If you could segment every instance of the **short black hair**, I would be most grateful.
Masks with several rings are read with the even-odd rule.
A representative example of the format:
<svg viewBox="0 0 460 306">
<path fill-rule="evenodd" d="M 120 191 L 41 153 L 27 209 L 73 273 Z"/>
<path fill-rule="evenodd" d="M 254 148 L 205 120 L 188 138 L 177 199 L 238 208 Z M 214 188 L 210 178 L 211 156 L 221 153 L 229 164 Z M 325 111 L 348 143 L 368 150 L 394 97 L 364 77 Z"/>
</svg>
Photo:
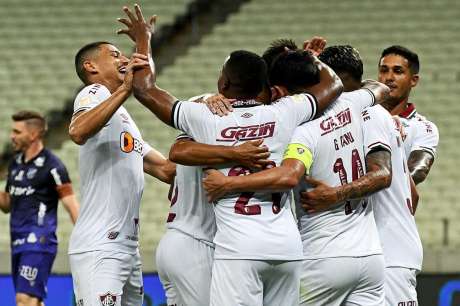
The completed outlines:
<svg viewBox="0 0 460 306">
<path fill-rule="evenodd" d="M 360 56 L 359 52 L 353 47 L 349 45 L 337 45 L 325 48 L 322 52 L 318 57 L 320 60 L 331 68 L 337 73 L 348 73 L 355 81 L 361 82 L 363 73 L 363 63 Z"/>
<path fill-rule="evenodd" d="M 306 87 L 312 86 L 318 84 L 320 80 L 319 70 L 314 58 L 310 52 L 301 50 L 295 51 L 287 51 L 279 55 L 275 60 L 269 73 L 269 78 L 271 86 L 278 85 L 285 86 L 290 94 L 295 94 L 304 92 Z"/>
<path fill-rule="evenodd" d="M 380 60 L 384 57 L 390 54 L 398 55 L 404 58 L 408 61 L 409 65 L 409 69 L 410 69 L 412 74 L 418 74 L 420 69 L 420 65 L 418 55 L 414 52 L 405 47 L 398 45 L 393 45 L 383 50 L 382 54 L 381 55 Z"/>
<path fill-rule="evenodd" d="M 100 41 L 96 42 L 90 43 L 84 46 L 79 50 L 75 56 L 75 66 L 76 72 L 78 76 L 83 83 L 87 84 L 87 76 L 85 70 L 83 66 L 84 61 L 88 59 L 89 56 L 93 54 L 94 51 L 98 50 L 101 45 L 107 44 L 112 45 L 112 43 L 104 41 Z"/>
<path fill-rule="evenodd" d="M 11 119 L 15 122 L 24 122 L 28 126 L 33 126 L 40 131 L 40 135 L 42 137 L 46 134 L 47 130 L 48 129 L 46 120 L 44 116 L 38 112 L 29 110 L 21 110 L 12 115 Z"/>
<path fill-rule="evenodd" d="M 238 50 L 231 53 L 223 68 L 223 73 L 225 74 L 230 85 L 235 92 L 241 96 L 248 98 L 255 98 L 267 85 L 268 81 L 266 64 L 260 56 L 252 52 L 242 50 Z"/>
<path fill-rule="evenodd" d="M 270 70 L 274 60 L 282 53 L 286 51 L 286 47 L 290 50 L 298 50 L 298 48 L 295 42 L 291 39 L 278 39 L 273 41 L 270 45 L 270 47 L 266 49 L 262 56 L 267 65 L 268 70 Z"/>
</svg>

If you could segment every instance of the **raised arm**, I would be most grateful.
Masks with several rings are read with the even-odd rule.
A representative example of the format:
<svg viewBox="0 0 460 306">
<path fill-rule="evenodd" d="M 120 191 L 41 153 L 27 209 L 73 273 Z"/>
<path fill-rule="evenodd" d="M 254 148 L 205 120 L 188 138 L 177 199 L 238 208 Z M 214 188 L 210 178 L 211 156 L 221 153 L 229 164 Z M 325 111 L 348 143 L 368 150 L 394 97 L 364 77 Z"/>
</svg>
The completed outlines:
<svg viewBox="0 0 460 306">
<path fill-rule="evenodd" d="M 136 42 L 136 49 L 138 53 L 148 56 L 150 66 L 143 69 L 139 69 L 134 75 L 134 96 L 138 100 L 161 120 L 172 127 L 172 112 L 174 104 L 178 99 L 156 86 L 156 72 L 154 63 L 151 54 L 151 46 L 150 42 L 156 20 L 156 16 L 152 16 L 147 24 L 144 18 L 140 8 L 137 4 L 134 6 L 135 16 L 128 7 L 122 8 L 128 17 L 128 19 L 120 18 L 119 21 L 127 26 L 127 29 L 119 30 L 118 34 L 127 34 L 132 40 Z"/>
<path fill-rule="evenodd" d="M 209 165 L 216 165 L 228 163 L 235 163 L 250 168 L 261 169 L 270 163 L 266 160 L 270 155 L 267 147 L 262 146 L 263 140 L 261 139 L 252 141 L 248 141 L 240 145 L 236 146 L 210 145 L 195 142 L 189 138 L 184 138 L 176 141 L 171 148 L 169 155 L 170 160 L 180 164 L 192 166 Z"/>
<path fill-rule="evenodd" d="M 69 136 L 77 145 L 83 145 L 90 138 L 99 132 L 103 128 L 118 109 L 127 99 L 131 94 L 133 79 L 133 70 L 144 66 L 148 66 L 147 57 L 139 54 L 133 54 L 133 56 L 129 64 L 128 64 L 124 81 L 111 96 L 92 109 L 79 112 L 73 115 L 69 128 Z"/>
<path fill-rule="evenodd" d="M 11 208 L 10 197 L 9 193 L 5 192 L 0 192 L 0 210 L 1 210 L 5 213 L 9 213 Z"/>
<path fill-rule="evenodd" d="M 294 188 L 299 182 L 305 173 L 305 166 L 301 161 L 289 158 L 284 160 L 280 167 L 273 168 L 248 175 L 227 177 L 217 170 L 207 170 L 206 173 L 207 174 L 203 181 L 204 188 L 207 192 L 209 202 L 216 200 L 229 193 L 235 192 L 254 191 L 258 191 L 262 190 L 267 191 L 285 191 Z"/>
<path fill-rule="evenodd" d="M 338 203 L 348 200 L 365 197 L 390 186 L 392 178 L 391 155 L 390 151 L 383 150 L 373 151 L 369 152 L 366 157 L 366 174 L 358 179 L 342 186 L 333 187 L 311 178 L 307 178 L 307 182 L 315 188 L 308 192 L 301 192 L 301 199 L 302 207 L 309 212 L 315 212 L 325 210 Z"/>
</svg>

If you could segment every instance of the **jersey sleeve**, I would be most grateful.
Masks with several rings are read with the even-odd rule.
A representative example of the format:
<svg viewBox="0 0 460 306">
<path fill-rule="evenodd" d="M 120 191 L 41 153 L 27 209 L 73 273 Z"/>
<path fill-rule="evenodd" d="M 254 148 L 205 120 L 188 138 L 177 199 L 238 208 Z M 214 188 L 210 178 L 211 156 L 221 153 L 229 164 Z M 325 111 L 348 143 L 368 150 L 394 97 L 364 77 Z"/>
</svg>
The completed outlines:
<svg viewBox="0 0 460 306">
<path fill-rule="evenodd" d="M 377 149 L 377 148 L 386 150 L 391 152 L 391 138 L 395 133 L 396 126 L 388 112 L 384 108 L 380 106 L 376 106 L 367 109 L 362 112 L 362 119 L 363 123 L 362 127 L 363 131 L 363 140 L 365 155 L 366 155 L 371 151 Z"/>
<path fill-rule="evenodd" d="M 190 137 L 199 142 L 206 142 L 212 138 L 214 138 L 215 126 L 215 119 L 213 115 L 205 104 L 196 103 L 185 101 L 178 101 L 173 105 L 172 118 L 173 127 L 182 131 Z"/>
<path fill-rule="evenodd" d="M 144 157 L 151 151 L 152 151 L 153 148 L 145 141 L 143 142 L 142 153 L 142 157 Z"/>
<path fill-rule="evenodd" d="M 295 159 L 300 161 L 305 167 L 305 173 L 308 174 L 310 169 L 313 162 L 316 144 L 314 135 L 309 132 L 313 129 L 308 129 L 308 126 L 304 125 L 297 127 L 284 153 L 283 160 L 290 159 Z"/>
<path fill-rule="evenodd" d="M 343 94 L 351 103 L 352 106 L 356 112 L 361 112 L 365 109 L 367 108 L 375 105 L 375 97 L 373 93 L 368 89 L 364 88 L 350 92 L 347 92 Z"/>
<path fill-rule="evenodd" d="M 75 99 L 74 104 L 74 110 L 73 114 L 77 113 L 84 110 L 88 110 L 94 108 L 102 102 L 108 99 L 111 95 L 109 91 L 105 86 L 98 84 L 92 84 L 82 89 L 79 93 Z"/>
<path fill-rule="evenodd" d="M 295 124 L 296 127 L 315 118 L 317 111 L 317 106 L 318 104 L 316 98 L 310 94 L 304 93 L 300 94 L 284 97 L 274 104 L 275 107 L 279 108 L 279 112 L 280 111 L 287 115 L 291 117 L 289 121 Z"/>
<path fill-rule="evenodd" d="M 73 194 L 73 190 L 72 188 L 71 181 L 66 168 L 63 163 L 59 161 L 59 162 L 54 163 L 51 169 L 50 170 L 50 174 L 52 179 L 52 183 L 55 187 L 59 195 L 59 199 L 69 195 Z"/>
<path fill-rule="evenodd" d="M 433 155 L 433 157 L 436 157 L 436 152 L 439 141 L 439 133 L 436 125 L 431 122 L 427 120 L 423 120 L 417 122 L 416 128 L 417 130 L 412 142 L 410 149 L 411 152 L 419 150 L 427 152 Z"/>
</svg>

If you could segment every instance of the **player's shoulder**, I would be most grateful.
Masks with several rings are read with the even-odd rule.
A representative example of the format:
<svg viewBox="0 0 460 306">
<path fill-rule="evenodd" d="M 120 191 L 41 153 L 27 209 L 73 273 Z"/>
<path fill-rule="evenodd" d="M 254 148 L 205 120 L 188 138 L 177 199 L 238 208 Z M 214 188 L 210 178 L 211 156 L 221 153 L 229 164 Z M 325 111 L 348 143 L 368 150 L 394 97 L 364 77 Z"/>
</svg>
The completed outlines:
<svg viewBox="0 0 460 306">
<path fill-rule="evenodd" d="M 369 107 L 363 110 L 361 114 L 363 118 L 366 122 L 367 119 L 382 120 L 388 120 L 392 119 L 391 115 L 385 108 L 380 105 L 374 105 L 376 106 Z"/>
<path fill-rule="evenodd" d="M 64 167 L 64 164 L 60 158 L 51 151 L 50 150 L 45 148 L 42 155 L 35 160 L 36 161 L 38 160 L 37 164 L 41 164 L 46 165 L 51 168 L 60 167 Z"/>
<path fill-rule="evenodd" d="M 111 95 L 110 92 L 107 87 L 103 85 L 98 83 L 94 83 L 86 86 L 81 89 L 77 95 L 75 100 L 77 101 L 79 100 L 86 99 L 90 100 L 92 96 L 93 97 L 99 97 L 103 96 L 108 97 Z"/>
</svg>

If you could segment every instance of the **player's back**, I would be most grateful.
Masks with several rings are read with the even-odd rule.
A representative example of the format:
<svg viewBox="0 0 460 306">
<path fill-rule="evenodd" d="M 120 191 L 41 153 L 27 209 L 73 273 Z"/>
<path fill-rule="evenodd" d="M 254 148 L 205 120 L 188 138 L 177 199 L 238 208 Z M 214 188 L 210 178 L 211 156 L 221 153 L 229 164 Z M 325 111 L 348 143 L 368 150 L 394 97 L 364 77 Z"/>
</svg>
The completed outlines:
<svg viewBox="0 0 460 306">
<path fill-rule="evenodd" d="M 300 237 L 290 207 L 288 193 L 248 192 L 229 195 L 218 201 L 215 207 L 217 230 L 216 236 L 214 241 L 216 245 L 215 259 L 224 259 L 299 260 L 302 256 Z M 276 166 L 280 164 L 284 150 L 294 130 L 298 125 L 311 119 L 315 116 L 316 103 L 313 97 L 305 94 L 281 99 L 275 105 L 258 105 L 253 101 L 244 101 L 234 106 L 234 110 L 230 115 L 223 117 L 214 116 L 202 105 L 193 105 L 187 102 L 180 102 L 176 105 L 174 113 L 175 121 L 174 125 L 182 130 L 199 142 L 231 146 L 248 140 L 263 139 L 271 154 L 272 166 Z M 218 168 L 224 175 L 233 176 L 250 174 L 251 170 L 238 165 L 225 165 Z"/>
<path fill-rule="evenodd" d="M 361 111 L 367 107 L 373 105 L 373 96 L 363 89 L 354 92 L 344 93 L 328 108 L 320 118 L 302 125 L 295 132 L 291 142 L 300 144 L 297 150 L 309 150 L 312 156 L 312 163 L 308 173 L 310 177 L 322 181 L 331 186 L 338 186 L 346 184 L 361 177 L 365 172 L 365 158 L 363 150 L 363 141 L 361 121 Z M 381 253 L 371 208 L 367 204 L 367 199 L 352 200 L 339 203 L 327 211 L 308 214 L 300 205 L 299 194 L 301 190 L 310 189 L 309 185 L 302 181 L 295 189 L 296 208 L 299 221 L 299 226 L 306 258 L 312 259 L 347 256 L 364 256 Z"/>
<path fill-rule="evenodd" d="M 379 106 L 368 110 L 363 116 L 364 126 L 377 125 L 386 128 L 386 132 L 392 136 L 382 145 L 386 145 L 391 151 L 392 173 L 392 181 L 390 187 L 382 190 L 374 194 L 369 198 L 372 205 L 387 267 L 393 266 L 410 268 L 421 270 L 423 253 L 420 239 L 413 214 L 409 173 L 407 166 L 406 157 L 403 142 L 400 134 L 393 120 L 387 111 Z M 365 133 L 369 130 L 364 130 L 366 141 L 369 145 L 377 142 Z"/>
</svg>

